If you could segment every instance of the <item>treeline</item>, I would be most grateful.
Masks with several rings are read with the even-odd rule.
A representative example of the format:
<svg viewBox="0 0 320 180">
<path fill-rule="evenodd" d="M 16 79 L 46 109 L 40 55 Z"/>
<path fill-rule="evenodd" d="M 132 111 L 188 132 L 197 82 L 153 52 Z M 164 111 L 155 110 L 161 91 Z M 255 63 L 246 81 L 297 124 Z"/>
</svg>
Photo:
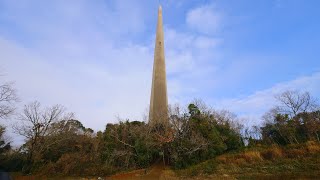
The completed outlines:
<svg viewBox="0 0 320 180">
<path fill-rule="evenodd" d="M 145 168 L 156 162 L 162 161 L 176 168 L 183 168 L 214 157 L 228 151 L 236 150 L 244 146 L 239 127 L 235 122 L 231 113 L 224 111 L 219 112 L 213 111 L 201 112 L 199 108 L 194 104 L 190 104 L 188 108 L 189 112 L 180 112 L 179 106 L 172 109 L 170 117 L 171 127 L 166 127 L 162 126 L 152 127 L 143 122 L 135 121 L 131 122 L 127 121 L 123 121 L 116 124 L 107 124 L 105 131 L 95 133 L 89 128 L 84 127 L 81 122 L 70 118 L 69 114 L 64 113 L 63 108 L 60 106 L 42 109 L 39 102 L 35 102 L 25 106 L 23 114 L 19 116 L 22 123 L 14 126 L 16 132 L 26 137 L 26 142 L 19 148 L 15 150 L 6 147 L 1 154 L 1 168 L 10 171 L 20 171 L 27 174 L 31 173 L 35 174 L 68 175 L 80 176 L 85 175 L 107 175 L 116 172 L 133 169 Z"/>
<path fill-rule="evenodd" d="M 17 115 L 17 123 L 13 126 L 14 132 L 25 137 L 25 143 L 20 147 L 16 149 L 11 148 L 9 141 L 4 138 L 5 127 L 0 126 L 0 168 L 11 171 L 27 174 L 63 175 L 81 176 L 108 175 L 113 173 L 135 169 L 146 168 L 155 163 L 165 163 L 177 169 L 181 169 L 207 160 L 228 152 L 240 151 L 252 147 L 264 145 L 269 146 L 276 144 L 282 146 L 313 141 L 319 143 L 320 125 L 320 112 L 316 102 L 308 93 L 301 93 L 293 91 L 287 91 L 276 97 L 279 104 L 264 116 L 265 123 L 261 126 L 245 130 L 234 114 L 228 111 L 219 111 L 208 108 L 200 101 L 193 102 L 184 108 L 177 106 L 169 108 L 169 126 L 160 125 L 156 126 L 150 126 L 145 122 L 125 120 L 115 124 L 107 124 L 104 131 L 95 132 L 91 129 L 83 126 L 81 122 L 74 119 L 73 114 L 67 113 L 64 107 L 59 105 L 43 108 L 38 101 L 24 106 L 23 111 Z M 12 103 L 16 101 L 15 93 L 7 93 L 12 99 L 10 103 L 3 101 L 3 105 L 8 104 L 7 109 L 2 117 L 9 116 L 13 110 Z"/>
<path fill-rule="evenodd" d="M 108 124 L 103 134 L 102 149 L 103 161 L 117 170 L 135 168 L 140 168 L 147 167 L 159 159 L 177 168 L 183 168 L 214 157 L 225 152 L 235 150 L 244 146 L 240 133 L 240 129 L 232 117 L 231 113 L 225 111 L 219 112 L 213 111 L 201 112 L 199 108 L 194 104 L 189 104 L 187 112 L 181 112 L 179 107 L 172 108 L 169 120 L 171 122 L 169 127 L 161 126 L 151 127 L 143 122 L 134 121 L 132 122 L 127 121 L 116 124 Z"/>
<path fill-rule="evenodd" d="M 320 143 L 320 110 L 316 100 L 308 92 L 302 93 L 295 91 L 287 91 L 276 97 L 279 103 L 279 105 L 272 109 L 263 116 L 264 120 L 264 125 L 262 125 L 258 131 L 260 138 L 256 139 L 250 138 L 251 145 L 254 145 L 258 143 L 263 144 L 275 144 L 282 145 L 299 144 L 304 143 L 308 141 L 312 141 Z"/>
</svg>

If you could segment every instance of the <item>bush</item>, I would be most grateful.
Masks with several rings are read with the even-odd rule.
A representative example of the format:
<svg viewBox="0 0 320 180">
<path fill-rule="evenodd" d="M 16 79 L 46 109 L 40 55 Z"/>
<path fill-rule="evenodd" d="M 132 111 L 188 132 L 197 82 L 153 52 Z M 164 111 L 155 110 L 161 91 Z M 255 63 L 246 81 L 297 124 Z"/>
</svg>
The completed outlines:
<svg viewBox="0 0 320 180">
<path fill-rule="evenodd" d="M 0 158 L 0 169 L 3 169 L 9 172 L 14 172 L 21 171 L 23 167 L 26 163 L 26 160 L 25 155 L 15 151 L 14 152 L 6 154 L 3 158 Z"/>
</svg>

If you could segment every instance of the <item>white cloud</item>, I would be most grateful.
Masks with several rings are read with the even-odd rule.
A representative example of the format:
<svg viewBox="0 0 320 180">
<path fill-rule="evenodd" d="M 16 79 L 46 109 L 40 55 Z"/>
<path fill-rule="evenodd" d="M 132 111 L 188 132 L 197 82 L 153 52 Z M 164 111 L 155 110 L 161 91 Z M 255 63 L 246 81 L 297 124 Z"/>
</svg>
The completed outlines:
<svg viewBox="0 0 320 180">
<path fill-rule="evenodd" d="M 194 44 L 197 49 L 211 49 L 217 47 L 221 42 L 221 40 L 216 38 L 211 38 L 203 36 L 199 36 L 195 39 Z"/>
<path fill-rule="evenodd" d="M 95 12 L 91 6 L 86 4 L 87 1 L 82 1 L 76 6 L 63 6 L 59 3 L 52 3 L 53 12 L 43 12 L 43 16 L 30 16 L 26 13 L 33 10 L 27 3 L 17 8 L 12 3 L 6 13 L 8 21 L 17 25 L 23 34 L 29 41 L 13 40 L 17 37 L 4 36 L 0 33 L 0 48 L 2 52 L 0 56 L 0 65 L 5 71 L 9 80 L 15 81 L 21 101 L 20 107 L 24 104 L 36 100 L 40 101 L 44 106 L 59 104 L 66 106 L 69 111 L 75 112 L 77 118 L 86 126 L 98 130 L 103 130 L 107 122 L 116 122 L 116 116 L 133 119 L 142 119 L 142 114 L 149 104 L 153 58 L 153 39 L 145 45 L 131 42 L 132 37 L 124 36 L 127 32 L 138 32 L 142 30 L 145 22 L 137 3 L 132 7 L 133 11 L 129 10 L 130 5 L 117 2 L 111 7 L 99 7 Z M 210 71 L 209 65 L 205 63 L 210 54 L 215 53 L 212 49 L 217 45 L 216 39 L 177 31 L 173 29 L 166 29 L 165 35 L 166 39 L 169 103 L 184 102 L 193 97 L 189 95 L 197 91 L 197 86 L 199 79 Z M 132 16 L 140 20 L 127 23 Z M 95 17 L 105 13 L 105 18 L 100 19 Z M 208 54 L 205 59 L 197 54 Z M 107 24 L 99 24 L 100 20 Z M 211 49 L 209 53 L 204 51 Z"/>
<path fill-rule="evenodd" d="M 242 118 L 249 121 L 243 121 L 248 125 L 258 124 L 261 123 L 261 116 L 275 105 L 276 103 L 274 96 L 287 90 L 297 90 L 302 92 L 306 91 L 310 92 L 314 96 L 319 96 L 320 88 L 320 72 L 317 72 L 311 75 L 299 77 L 293 80 L 287 82 L 279 83 L 267 89 L 258 91 L 248 96 L 244 97 L 228 99 L 224 99 L 220 101 L 215 105 L 218 107 L 227 109 L 237 113 Z"/>
<path fill-rule="evenodd" d="M 168 71 L 168 74 L 177 74 L 175 73 L 184 74 L 196 74 L 200 72 L 198 71 L 204 72 L 203 70 L 214 65 L 215 56 L 217 53 L 216 48 L 220 44 L 222 40 L 217 38 L 213 38 L 208 36 L 198 35 L 190 33 L 178 31 L 174 29 L 169 28 L 165 28 L 165 37 L 166 59 Z M 207 61 L 211 61 L 211 63 L 207 63 Z"/>
<path fill-rule="evenodd" d="M 199 32 L 206 34 L 211 34 L 215 33 L 221 28 L 222 22 L 222 17 L 221 13 L 217 11 L 217 10 L 214 6 L 210 4 L 211 5 L 206 5 L 190 10 L 187 14 L 186 22 L 188 26 L 198 31 Z"/>
<path fill-rule="evenodd" d="M 147 106 L 149 98 L 149 87 L 151 76 L 151 68 L 146 69 L 146 65 L 151 67 L 152 61 L 152 57 L 151 52 L 142 50 L 138 47 L 130 47 L 114 50 L 108 50 L 109 56 L 119 56 L 120 58 L 132 60 L 141 60 L 142 62 L 133 62 L 128 65 L 122 66 L 117 63 L 117 70 L 112 71 L 112 67 L 104 66 L 100 67 L 95 64 L 90 62 L 73 64 L 72 62 L 66 62 L 57 66 L 44 60 L 54 60 L 56 57 L 39 56 L 32 50 L 22 48 L 17 45 L 5 40 L 0 39 L 0 46 L 5 52 L 0 55 L 0 59 L 6 60 L 2 64 L 10 79 L 15 80 L 19 94 L 22 98 L 24 104 L 33 100 L 38 100 L 47 105 L 58 103 L 66 106 L 71 111 L 75 112 L 85 125 L 98 129 L 102 129 L 107 122 L 115 121 L 115 116 L 118 115 L 135 119 L 141 118 L 139 113 Z"/>
<path fill-rule="evenodd" d="M 147 18 L 151 15 L 142 10 L 143 3 L 137 3 L 125 1 L 112 1 L 113 5 L 92 6 L 85 1 L 76 2 L 76 6 L 72 6 L 73 2 L 67 1 L 72 4 L 64 6 L 65 1 L 60 1 L 52 6 L 55 11 L 43 12 L 44 16 L 29 16 L 29 12 L 37 12 L 27 4 L 23 7 L 8 11 L 6 17 L 9 22 L 14 22 L 25 39 L 17 39 L 0 34 L 0 65 L 5 71 L 8 79 L 16 82 L 16 87 L 22 100 L 21 105 L 37 99 L 45 106 L 58 103 L 67 107 L 69 111 L 73 111 L 83 124 L 96 130 L 103 130 L 107 122 L 116 122 L 116 116 L 133 119 L 142 119 L 142 115 L 148 107 L 150 96 L 154 41 L 154 34 L 145 33 Z M 169 102 L 185 104 L 196 98 L 210 98 L 208 94 L 216 88 L 226 88 L 229 82 L 235 85 L 227 88 L 234 88 L 236 83 L 240 83 L 264 66 L 254 61 L 244 60 L 237 56 L 236 61 L 220 63 L 218 47 L 223 43 L 223 37 L 213 36 L 223 25 L 221 13 L 211 4 L 193 9 L 187 13 L 186 22 L 188 26 L 198 32 L 194 33 L 187 30 L 183 31 L 167 27 L 165 29 L 165 41 L 168 84 Z M 307 90 L 312 93 L 319 92 L 318 82 L 320 73 L 302 77 L 295 80 L 279 84 L 266 90 L 258 91 L 247 97 L 228 99 L 217 101 L 218 108 L 225 108 L 237 113 L 242 117 L 249 118 L 251 123 L 258 121 L 261 115 L 273 105 L 273 95 L 283 90 L 290 89 L 298 89 Z M 143 43 L 133 39 L 140 33 L 144 35 Z"/>
<path fill-rule="evenodd" d="M 167 65 L 168 84 L 169 102 L 173 104 L 177 103 L 186 104 L 192 101 L 194 98 L 199 96 L 200 90 L 203 90 L 209 84 L 206 84 L 208 77 L 214 73 L 216 69 L 215 62 L 217 54 L 217 46 L 220 45 L 221 41 L 220 39 L 207 36 L 203 35 L 199 35 L 187 32 L 183 32 L 170 28 L 166 27 L 165 29 L 166 67 Z"/>
</svg>

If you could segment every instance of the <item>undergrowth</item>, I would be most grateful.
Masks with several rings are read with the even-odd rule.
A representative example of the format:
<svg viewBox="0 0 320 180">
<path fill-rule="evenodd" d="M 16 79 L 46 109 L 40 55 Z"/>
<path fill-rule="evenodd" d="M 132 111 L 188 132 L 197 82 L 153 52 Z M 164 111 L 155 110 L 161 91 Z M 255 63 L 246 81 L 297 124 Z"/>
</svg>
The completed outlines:
<svg viewBox="0 0 320 180">
<path fill-rule="evenodd" d="M 308 143 L 297 145 L 293 145 L 281 147 L 276 145 L 274 145 L 267 147 L 260 146 L 260 147 L 249 148 L 237 153 L 229 153 L 221 155 L 215 158 L 190 167 L 182 170 L 177 170 L 176 172 L 180 177 L 199 176 L 218 176 L 216 177 L 229 176 L 239 178 L 253 178 L 253 179 L 271 176 L 280 177 L 284 176 L 287 177 L 291 177 L 291 175 L 295 175 L 297 177 L 311 178 L 320 177 L 320 168 L 318 165 L 320 162 L 320 144 L 315 142 L 306 142 Z"/>
</svg>

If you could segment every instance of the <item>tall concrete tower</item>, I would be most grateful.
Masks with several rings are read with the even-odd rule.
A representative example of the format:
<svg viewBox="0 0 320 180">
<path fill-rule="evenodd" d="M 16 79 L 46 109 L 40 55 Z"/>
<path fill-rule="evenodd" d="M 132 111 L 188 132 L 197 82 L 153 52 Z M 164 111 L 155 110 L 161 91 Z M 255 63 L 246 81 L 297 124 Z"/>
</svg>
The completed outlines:
<svg viewBox="0 0 320 180">
<path fill-rule="evenodd" d="M 165 64 L 164 41 L 163 24 L 162 19 L 162 9 L 159 5 L 158 14 L 158 20 L 157 25 L 156 36 L 154 56 L 153 73 L 152 80 L 151 97 L 150 101 L 149 122 L 150 125 L 154 125 L 159 124 L 168 125 L 168 101 L 167 94 L 166 71 Z"/>
</svg>

